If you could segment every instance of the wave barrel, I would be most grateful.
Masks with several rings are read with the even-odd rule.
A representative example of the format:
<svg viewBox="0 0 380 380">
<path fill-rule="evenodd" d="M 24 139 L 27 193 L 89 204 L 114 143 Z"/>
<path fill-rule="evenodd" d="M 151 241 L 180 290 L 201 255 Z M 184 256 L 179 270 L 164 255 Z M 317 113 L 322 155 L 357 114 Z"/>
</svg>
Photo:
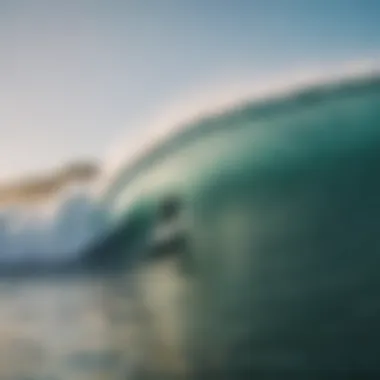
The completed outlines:
<svg viewBox="0 0 380 380">
<path fill-rule="evenodd" d="M 125 240 L 120 246 L 132 270 L 137 290 L 136 298 L 147 317 L 140 320 L 144 378 L 167 378 L 171 375 L 187 378 L 246 378 L 254 373 L 257 378 L 294 378 L 303 373 L 305 378 L 326 378 L 326 373 L 342 377 L 354 373 L 369 373 L 380 368 L 380 84 L 377 77 L 361 80 L 353 80 L 319 88 L 260 103 L 248 104 L 221 115 L 203 119 L 152 152 L 122 174 L 110 193 L 110 224 L 124 231 Z"/>
</svg>

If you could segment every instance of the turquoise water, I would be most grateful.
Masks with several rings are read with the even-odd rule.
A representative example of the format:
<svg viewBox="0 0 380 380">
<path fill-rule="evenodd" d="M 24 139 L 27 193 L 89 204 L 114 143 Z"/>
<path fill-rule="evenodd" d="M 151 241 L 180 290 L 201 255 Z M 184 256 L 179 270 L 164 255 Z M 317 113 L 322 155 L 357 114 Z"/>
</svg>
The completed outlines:
<svg viewBox="0 0 380 380">
<path fill-rule="evenodd" d="M 107 252 L 119 250 L 140 257 L 134 247 L 162 225 L 156 214 L 165 202 L 173 197 L 180 200 L 179 221 L 184 221 L 186 246 L 179 246 L 174 253 L 168 244 L 163 260 L 162 250 L 147 250 L 146 262 L 161 281 L 146 281 L 147 275 L 141 280 L 147 307 L 151 309 L 154 335 L 161 337 L 162 347 L 173 347 L 167 368 L 178 361 L 193 367 L 197 371 L 229 370 L 236 374 L 245 369 L 331 370 L 344 369 L 378 369 L 378 277 L 379 180 L 377 174 L 380 160 L 379 151 L 380 89 L 378 79 L 361 85 L 346 83 L 344 88 L 304 94 L 259 106 L 246 106 L 227 114 L 202 121 L 167 142 L 121 173 L 109 192 L 111 231 L 115 223 L 124 232 L 108 241 Z M 169 266 L 169 257 L 177 262 L 172 272 L 163 270 L 165 262 Z M 154 368 L 162 355 L 156 351 L 150 355 Z"/>
</svg>

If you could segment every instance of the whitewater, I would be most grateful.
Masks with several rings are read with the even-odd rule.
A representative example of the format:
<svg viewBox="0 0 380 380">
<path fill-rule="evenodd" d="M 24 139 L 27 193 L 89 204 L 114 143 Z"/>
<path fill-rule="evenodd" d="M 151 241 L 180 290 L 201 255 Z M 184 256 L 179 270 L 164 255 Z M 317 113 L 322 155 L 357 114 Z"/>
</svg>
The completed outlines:
<svg viewBox="0 0 380 380">
<path fill-rule="evenodd" d="M 76 259 L 81 253 L 100 233 L 99 215 L 106 217 L 108 210 L 101 201 L 125 169 L 132 165 L 161 142 L 182 130 L 195 121 L 211 115 L 222 113 L 247 102 L 286 95 L 305 88 L 338 82 L 347 79 L 378 74 L 380 67 L 380 60 L 370 59 L 332 65 L 318 66 L 304 70 L 297 69 L 292 73 L 281 74 L 267 78 L 252 77 L 241 80 L 222 80 L 218 83 L 196 88 L 180 102 L 160 110 L 148 119 L 141 122 L 138 136 L 133 136 L 129 133 L 121 139 L 122 143 L 111 144 L 103 160 L 102 174 L 94 184 L 87 186 L 77 185 L 64 189 L 52 200 L 41 206 L 35 207 L 18 206 L 6 207 L 0 210 L 0 263 L 37 262 L 56 262 Z"/>
</svg>

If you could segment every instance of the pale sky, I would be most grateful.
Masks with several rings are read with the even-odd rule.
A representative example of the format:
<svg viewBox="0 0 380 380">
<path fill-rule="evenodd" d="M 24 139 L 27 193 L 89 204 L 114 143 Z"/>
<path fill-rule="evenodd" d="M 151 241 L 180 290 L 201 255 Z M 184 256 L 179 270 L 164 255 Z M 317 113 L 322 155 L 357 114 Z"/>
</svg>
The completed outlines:
<svg viewBox="0 0 380 380">
<path fill-rule="evenodd" d="M 224 76 L 242 76 L 252 73 L 264 76 L 321 62 L 354 61 L 380 56 L 380 0 L 127 0 L 0 0 L 0 180 L 54 167 L 74 158 L 102 158 L 105 152 L 118 136 L 133 135 L 146 116 L 184 96 L 190 89 L 205 83 L 223 80 Z"/>
</svg>

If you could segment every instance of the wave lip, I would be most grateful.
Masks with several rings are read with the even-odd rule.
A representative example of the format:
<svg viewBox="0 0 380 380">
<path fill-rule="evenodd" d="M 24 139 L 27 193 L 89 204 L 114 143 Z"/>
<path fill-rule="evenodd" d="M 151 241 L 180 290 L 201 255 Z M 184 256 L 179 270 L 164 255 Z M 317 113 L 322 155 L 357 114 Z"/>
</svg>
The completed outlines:
<svg viewBox="0 0 380 380">
<path fill-rule="evenodd" d="M 127 136 L 122 144 L 118 142 L 111 148 L 109 153 L 106 157 L 102 177 L 91 190 L 97 198 L 104 198 L 122 174 L 162 143 L 187 130 L 194 127 L 199 121 L 229 112 L 248 103 L 268 101 L 274 98 L 293 96 L 298 92 L 322 87 L 338 85 L 345 82 L 373 77 L 377 77 L 380 73 L 380 59 L 368 59 L 330 65 L 322 65 L 284 74 L 274 75 L 270 78 L 250 78 L 238 81 L 221 80 L 222 84 L 206 86 L 206 90 L 199 88 L 195 91 L 193 96 L 189 96 L 181 102 L 160 111 L 149 120 L 142 124 L 142 132 L 133 137 Z"/>
<path fill-rule="evenodd" d="M 285 82 L 276 82 L 276 86 L 268 86 L 262 91 L 257 90 L 252 94 L 244 96 L 248 93 L 241 93 L 238 100 L 228 102 L 228 106 L 217 106 L 205 113 L 196 113 L 184 119 L 185 121 L 172 124 L 166 124 L 166 128 L 153 129 L 153 133 L 144 139 L 144 134 L 140 139 L 140 143 L 134 145 L 134 149 L 127 153 L 128 159 L 120 161 L 119 169 L 110 172 L 104 187 L 100 191 L 98 195 L 106 204 L 116 196 L 120 187 L 126 186 L 125 179 L 128 183 L 128 173 L 134 172 L 136 168 L 150 157 L 156 157 L 156 153 L 166 149 L 171 145 L 175 144 L 176 139 L 195 130 L 205 129 L 209 121 L 214 120 L 224 122 L 227 117 L 232 117 L 239 111 L 243 112 L 248 108 L 259 111 L 267 108 L 275 112 L 276 104 L 280 105 L 291 102 L 300 102 L 304 99 L 323 93 L 330 92 L 334 95 L 337 91 L 355 89 L 364 86 L 371 85 L 380 79 L 380 65 L 376 62 L 371 65 L 363 66 L 354 65 L 348 69 L 326 74 L 307 76 L 299 76 L 298 79 Z"/>
</svg>

